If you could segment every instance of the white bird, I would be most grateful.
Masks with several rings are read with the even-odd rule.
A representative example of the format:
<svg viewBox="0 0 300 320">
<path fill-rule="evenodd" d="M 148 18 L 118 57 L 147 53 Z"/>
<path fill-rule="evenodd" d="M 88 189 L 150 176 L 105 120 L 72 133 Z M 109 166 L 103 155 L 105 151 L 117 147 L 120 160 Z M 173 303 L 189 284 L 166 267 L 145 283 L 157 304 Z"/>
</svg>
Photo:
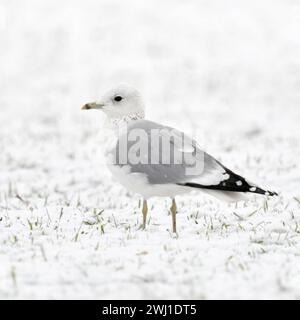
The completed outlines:
<svg viewBox="0 0 300 320">
<path fill-rule="evenodd" d="M 269 196 L 277 195 L 277 193 L 263 190 L 227 168 L 214 158 L 199 148 L 196 142 L 178 130 L 144 119 L 144 105 L 141 95 L 136 89 L 126 85 L 120 85 L 105 94 L 100 101 L 85 104 L 82 108 L 83 110 L 98 109 L 106 114 L 116 137 L 116 141 L 109 149 L 107 154 L 108 166 L 114 177 L 130 191 L 139 194 L 143 197 L 143 228 L 145 228 L 148 209 L 147 200 L 151 197 L 155 196 L 172 198 L 172 204 L 170 208 L 172 219 L 172 231 L 176 233 L 176 214 L 177 208 L 175 200 L 176 195 L 186 193 L 192 190 L 199 190 L 226 201 L 234 201 L 245 200 L 245 193 L 254 193 Z"/>
</svg>

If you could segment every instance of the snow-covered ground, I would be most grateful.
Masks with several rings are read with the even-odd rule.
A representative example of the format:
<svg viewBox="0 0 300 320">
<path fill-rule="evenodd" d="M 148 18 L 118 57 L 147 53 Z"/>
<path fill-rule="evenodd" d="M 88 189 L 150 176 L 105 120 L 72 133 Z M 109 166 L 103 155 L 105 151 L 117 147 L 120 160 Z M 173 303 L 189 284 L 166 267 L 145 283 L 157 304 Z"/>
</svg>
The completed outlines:
<svg viewBox="0 0 300 320">
<path fill-rule="evenodd" d="M 0 285 L 0 298 L 91 298 L 95 299 L 130 298 L 187 298 L 191 299 L 232 298 L 300 298 L 300 55 L 300 2 L 294 0 L 202 1 L 124 1 L 0 0 Z M 200 144 L 229 167 L 261 185 L 280 191 L 280 196 L 267 200 L 259 196 L 245 204 L 229 205 L 197 193 L 178 198 L 178 239 L 170 235 L 171 219 L 168 212 L 169 199 L 151 199 L 150 204 L 150 217 L 147 231 L 139 230 L 141 219 L 138 197 L 131 195 L 114 181 L 103 164 L 102 144 L 107 138 L 102 131 L 104 116 L 96 112 L 80 112 L 80 105 L 97 98 L 107 89 L 119 82 L 131 83 L 145 94 L 149 118 L 180 128 L 200 131 Z"/>
</svg>

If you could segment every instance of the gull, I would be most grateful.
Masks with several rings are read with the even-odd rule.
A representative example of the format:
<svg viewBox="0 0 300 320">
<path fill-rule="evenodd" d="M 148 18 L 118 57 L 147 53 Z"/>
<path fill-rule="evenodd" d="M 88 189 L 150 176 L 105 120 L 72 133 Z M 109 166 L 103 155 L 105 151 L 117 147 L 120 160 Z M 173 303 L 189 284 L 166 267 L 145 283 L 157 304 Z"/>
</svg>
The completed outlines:
<svg viewBox="0 0 300 320">
<path fill-rule="evenodd" d="M 268 196 L 276 196 L 276 192 L 267 191 L 250 182 L 241 176 L 235 173 L 200 148 L 195 140 L 190 138 L 182 132 L 170 127 L 145 119 L 145 108 L 141 94 L 131 86 L 122 84 L 109 91 L 98 101 L 85 104 L 81 109 L 86 110 L 96 109 L 103 111 L 107 117 L 107 122 L 115 139 L 106 152 L 107 165 L 114 177 L 128 190 L 143 197 L 142 211 L 143 217 L 142 229 L 146 227 L 148 208 L 147 200 L 152 197 L 168 197 L 172 199 L 170 209 L 172 220 L 172 232 L 177 234 L 176 221 L 177 206 L 175 196 L 195 190 L 202 191 L 223 201 L 235 202 L 247 199 L 246 194 L 253 193 Z"/>
</svg>

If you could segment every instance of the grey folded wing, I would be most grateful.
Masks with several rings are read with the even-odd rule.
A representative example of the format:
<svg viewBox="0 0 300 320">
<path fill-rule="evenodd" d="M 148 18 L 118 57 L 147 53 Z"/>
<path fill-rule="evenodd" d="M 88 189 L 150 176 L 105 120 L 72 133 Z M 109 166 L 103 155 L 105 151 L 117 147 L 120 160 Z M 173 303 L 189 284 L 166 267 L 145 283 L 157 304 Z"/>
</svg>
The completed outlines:
<svg viewBox="0 0 300 320">
<path fill-rule="evenodd" d="M 144 174 L 150 184 L 182 184 L 193 181 L 198 184 L 205 185 L 217 185 L 226 178 L 226 171 L 222 165 L 215 159 L 200 149 L 195 141 L 180 131 L 151 121 L 143 120 L 129 122 L 127 131 L 120 136 L 114 149 L 115 164 L 121 166 L 128 165 L 131 173 L 140 173 Z M 124 159 L 124 152 L 126 156 Z"/>
</svg>

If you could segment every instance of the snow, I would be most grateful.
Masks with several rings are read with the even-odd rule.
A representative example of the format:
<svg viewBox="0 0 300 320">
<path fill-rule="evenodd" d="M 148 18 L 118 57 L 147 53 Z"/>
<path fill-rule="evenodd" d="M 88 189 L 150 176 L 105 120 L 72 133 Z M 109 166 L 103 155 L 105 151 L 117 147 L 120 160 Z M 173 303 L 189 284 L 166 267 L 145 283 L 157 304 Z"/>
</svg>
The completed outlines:
<svg viewBox="0 0 300 320">
<path fill-rule="evenodd" d="M 99 299 L 148 298 L 229 299 L 300 298 L 300 173 L 299 169 L 300 69 L 300 4 L 296 1 L 275 0 L 219 1 L 194 0 L 187 3 L 179 1 L 74 1 L 2 0 L 0 7 L 0 109 L 0 298 L 54 299 L 85 298 Z M 150 218 L 146 232 L 139 229 L 142 219 L 138 196 L 133 196 L 113 181 L 103 162 L 102 143 L 108 140 L 104 125 L 104 116 L 99 112 L 81 112 L 80 108 L 84 103 L 98 99 L 104 91 L 121 82 L 131 83 L 142 91 L 147 102 L 147 118 L 191 132 L 198 137 L 199 144 L 225 164 L 259 186 L 281 192 L 278 197 L 267 199 L 258 195 L 245 204 L 225 204 L 201 194 L 194 193 L 178 197 L 178 238 L 171 235 L 170 199 L 152 199 L 149 204 Z"/>
</svg>

